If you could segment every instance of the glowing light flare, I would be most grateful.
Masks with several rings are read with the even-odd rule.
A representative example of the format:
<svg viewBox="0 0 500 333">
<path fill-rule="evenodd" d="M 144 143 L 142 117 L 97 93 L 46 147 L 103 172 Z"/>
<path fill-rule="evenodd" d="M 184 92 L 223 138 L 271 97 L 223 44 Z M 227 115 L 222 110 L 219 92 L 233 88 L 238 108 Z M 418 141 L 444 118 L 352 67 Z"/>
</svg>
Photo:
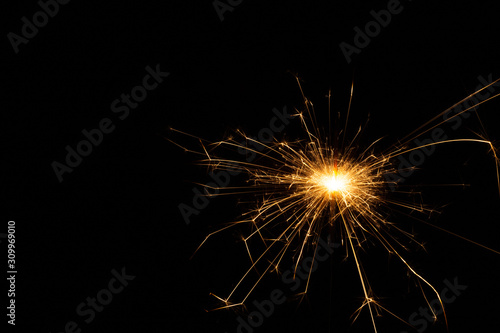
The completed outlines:
<svg viewBox="0 0 500 333">
<path fill-rule="evenodd" d="M 323 175 L 320 179 L 321 184 L 325 187 L 328 192 L 331 193 L 343 191 L 347 191 L 348 189 L 348 179 L 343 175 L 338 175 L 340 174 L 333 172 L 335 173 Z"/>
<path fill-rule="evenodd" d="M 491 149 L 496 167 L 497 183 L 500 192 L 500 160 L 492 143 L 485 138 L 477 139 L 468 138 L 438 141 L 408 149 L 407 144 L 441 124 L 434 123 L 452 108 L 499 81 L 498 79 L 442 112 L 431 120 L 380 153 L 374 146 L 380 139 L 373 142 L 362 151 L 356 143 L 361 128 L 344 144 L 348 127 L 346 118 L 342 135 L 336 133 L 333 146 L 318 127 L 312 104 L 304 95 L 298 78 L 296 77 L 308 116 L 304 117 L 300 112 L 294 115 L 300 119 L 304 132 L 304 139 L 295 141 L 274 141 L 264 144 L 239 132 L 244 140 L 240 141 L 232 137 L 220 142 L 210 143 L 195 136 L 176 130 L 175 131 L 198 139 L 204 151 L 194 151 L 177 144 L 182 149 L 204 156 L 200 163 L 221 171 L 240 171 L 248 176 L 248 185 L 236 187 L 216 188 L 205 185 L 209 190 L 228 191 L 220 194 L 240 195 L 252 193 L 261 197 L 256 202 L 256 206 L 242 214 L 242 219 L 233 222 L 207 235 L 195 252 L 213 235 L 234 226 L 249 225 L 252 233 L 242 238 L 252 264 L 230 291 L 229 296 L 224 298 L 211 294 L 224 304 L 216 309 L 221 309 L 244 305 L 265 274 L 278 270 L 283 258 L 288 255 L 295 261 L 295 271 L 310 247 L 318 248 L 321 235 L 328 234 L 341 240 L 350 256 L 354 259 L 364 297 L 362 304 L 353 315 L 356 321 L 363 308 L 368 308 L 374 332 L 377 333 L 375 318 L 385 312 L 404 322 L 399 316 L 382 306 L 374 294 L 358 253 L 369 238 L 397 258 L 417 280 L 424 297 L 428 299 L 422 283 L 436 296 L 443 308 L 440 293 L 406 261 L 402 254 L 410 249 L 408 242 L 424 247 L 404 225 L 388 221 L 390 211 L 417 212 L 430 215 L 434 210 L 417 203 L 407 202 L 387 196 L 387 188 L 394 188 L 398 183 L 386 175 L 398 174 L 392 164 L 398 156 L 430 146 L 461 142 L 474 142 L 488 145 Z M 260 157 L 253 162 L 235 160 L 219 157 L 217 152 L 224 148 L 232 150 L 245 151 Z M 500 252 L 446 230 L 417 217 L 412 219 L 446 232 L 496 253 Z M 497 94 L 452 116 L 449 120 L 499 95 Z M 259 266 L 258 277 L 247 287 L 244 282 L 250 279 Z M 305 295 L 308 290 L 312 270 L 310 269 L 305 287 L 300 294 Z M 264 249 L 252 246 L 255 242 L 266 244 Z M 401 194 L 413 194 L 413 189 L 407 192 L 399 190 Z M 257 146 L 267 148 L 262 150 L 253 148 Z M 429 309 L 436 315 L 429 302 Z M 330 92 L 327 100 L 330 107 Z M 443 310 L 446 327 L 447 318 Z M 238 298 L 239 302 L 229 301 Z"/>
</svg>

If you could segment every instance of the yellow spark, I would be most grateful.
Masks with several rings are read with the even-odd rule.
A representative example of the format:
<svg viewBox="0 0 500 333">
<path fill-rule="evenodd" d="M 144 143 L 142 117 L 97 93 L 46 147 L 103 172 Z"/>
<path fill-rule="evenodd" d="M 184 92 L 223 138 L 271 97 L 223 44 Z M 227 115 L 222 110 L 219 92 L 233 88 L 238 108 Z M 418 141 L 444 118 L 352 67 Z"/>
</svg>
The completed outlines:
<svg viewBox="0 0 500 333">
<path fill-rule="evenodd" d="M 305 97 L 297 77 L 308 117 L 297 111 L 295 116 L 299 118 L 306 135 L 304 141 L 274 141 L 264 144 L 240 132 L 247 144 L 242 143 L 233 137 L 216 143 L 207 143 L 200 139 L 203 148 L 201 152 L 184 149 L 204 156 L 200 163 L 218 170 L 230 171 L 239 170 L 248 176 L 248 186 L 219 188 L 220 194 L 238 194 L 251 192 L 262 195 L 257 207 L 244 213 L 242 219 L 209 234 L 200 245 L 200 248 L 211 235 L 236 225 L 248 224 L 254 229 L 243 240 L 252 264 L 226 297 L 214 296 L 225 304 L 220 309 L 243 305 L 267 272 L 278 271 L 279 265 L 287 253 L 294 258 L 295 270 L 309 248 L 317 248 L 320 235 L 328 232 L 342 241 L 347 252 L 352 253 L 359 277 L 364 300 L 355 314 L 355 320 L 363 308 L 368 307 L 374 331 L 377 332 L 375 318 L 382 310 L 398 319 L 404 321 L 377 302 L 358 254 L 365 240 L 372 238 L 402 262 L 419 283 L 423 282 L 437 297 L 442 305 L 441 296 L 434 287 L 409 265 L 401 253 L 409 249 L 404 240 L 416 241 L 411 233 L 402 226 L 390 221 L 385 213 L 389 209 L 404 209 L 426 213 L 434 211 L 423 206 L 387 198 L 385 190 L 390 183 L 383 175 L 394 171 L 391 162 L 395 157 L 419 148 L 409 148 L 404 145 L 437 126 L 431 121 L 420 127 L 384 153 L 377 153 L 374 148 L 378 139 L 361 152 L 353 139 L 344 146 L 347 121 L 341 138 L 334 138 L 341 145 L 331 144 L 332 138 L 324 138 L 317 124 L 312 103 Z M 491 148 L 497 169 L 497 183 L 500 192 L 499 159 L 491 141 L 473 138 L 448 140 L 426 144 L 420 148 L 434 145 L 467 142 L 486 144 Z M 257 162 L 242 161 L 219 157 L 214 152 L 222 148 L 249 152 L 258 157 Z M 258 267 L 261 272 L 253 284 L 237 302 L 230 302 L 244 283 Z M 265 244 L 265 249 L 254 255 L 250 245 L 255 237 Z M 264 150 L 253 149 L 248 143 L 264 146 Z M 450 232 L 464 240 L 480 245 L 476 242 Z M 309 289 L 310 271 L 304 293 Z M 270 238 L 265 237 L 271 232 L 275 234 Z M 447 324 L 446 313 L 442 313 Z M 490 251 L 499 252 L 483 246 Z M 431 225 L 426 221 L 415 219 Z M 438 115 L 432 121 L 439 119 Z"/>
</svg>

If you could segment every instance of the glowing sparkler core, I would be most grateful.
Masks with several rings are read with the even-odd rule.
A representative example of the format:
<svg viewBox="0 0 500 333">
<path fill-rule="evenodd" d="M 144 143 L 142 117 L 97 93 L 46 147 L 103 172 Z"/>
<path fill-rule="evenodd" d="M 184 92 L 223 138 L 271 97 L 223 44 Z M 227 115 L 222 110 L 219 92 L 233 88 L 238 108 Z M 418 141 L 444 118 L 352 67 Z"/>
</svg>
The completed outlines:
<svg viewBox="0 0 500 333">
<path fill-rule="evenodd" d="M 321 182 L 324 187 L 326 187 L 327 191 L 331 193 L 343 191 L 347 189 L 347 180 L 344 175 L 340 175 L 336 172 L 333 172 L 333 173 L 329 175 L 325 175 L 321 178 Z"/>
</svg>

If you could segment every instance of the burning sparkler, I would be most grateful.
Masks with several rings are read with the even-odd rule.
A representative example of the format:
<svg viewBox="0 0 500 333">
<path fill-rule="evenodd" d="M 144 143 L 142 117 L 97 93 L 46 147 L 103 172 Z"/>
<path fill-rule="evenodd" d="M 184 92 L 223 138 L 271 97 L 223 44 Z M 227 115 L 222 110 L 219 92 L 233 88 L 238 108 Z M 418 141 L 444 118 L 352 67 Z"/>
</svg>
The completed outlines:
<svg viewBox="0 0 500 333">
<path fill-rule="evenodd" d="M 219 309 L 243 305 L 266 273 L 277 270 L 286 254 L 294 259 L 295 270 L 307 251 L 316 251 L 320 236 L 326 233 L 344 244 L 346 252 L 352 256 L 356 265 L 364 300 L 353 316 L 355 321 L 363 309 L 367 307 L 375 333 L 377 330 L 375 317 L 384 311 L 404 322 L 401 318 L 380 304 L 374 294 L 358 254 L 363 242 L 369 239 L 377 242 L 403 263 L 411 275 L 417 278 L 423 292 L 425 286 L 436 295 L 443 307 L 441 296 L 434 287 L 405 260 L 403 253 L 409 249 L 404 240 L 417 243 L 412 233 L 406 230 L 399 224 L 389 220 L 387 212 L 394 208 L 431 214 L 432 209 L 391 198 L 387 190 L 389 181 L 384 178 L 385 174 L 394 172 L 393 161 L 395 157 L 424 147 L 455 142 L 472 142 L 489 146 L 496 166 L 498 187 L 500 192 L 500 181 L 498 173 L 499 161 L 495 147 L 490 141 L 483 138 L 469 138 L 439 141 L 412 148 L 406 147 L 409 142 L 441 124 L 435 121 L 444 113 L 488 87 L 484 87 L 435 117 L 402 139 L 399 144 L 382 153 L 376 150 L 379 139 L 361 151 L 357 142 L 361 127 L 351 140 L 345 141 L 353 92 L 352 85 L 348 110 L 343 130 L 334 124 L 333 132 L 329 123 L 328 135 L 323 134 L 317 123 L 313 105 L 304 95 L 299 79 L 295 77 L 304 101 L 305 112 L 296 111 L 295 117 L 299 118 L 305 133 L 304 139 L 292 142 L 275 140 L 268 143 L 259 142 L 238 130 L 237 134 L 244 138 L 246 143 L 239 143 L 234 137 L 213 144 L 198 138 L 202 145 L 202 152 L 184 149 L 204 156 L 199 163 L 215 169 L 229 171 L 239 170 L 248 176 L 247 186 L 210 189 L 220 194 L 237 195 L 250 192 L 259 195 L 260 199 L 256 207 L 244 213 L 241 220 L 236 221 L 208 235 L 197 250 L 214 234 L 240 224 L 250 224 L 252 232 L 243 239 L 252 264 L 241 278 L 227 297 L 214 296 L 224 303 Z M 254 163 L 221 157 L 218 152 L 223 149 L 246 151 L 259 157 Z M 250 273 L 259 267 L 263 270 L 238 302 L 232 301 L 238 291 L 250 277 Z M 249 242 L 258 239 L 265 245 L 262 251 L 255 254 Z M 499 93 L 449 118 L 455 117 L 499 95 Z M 455 234 L 463 239 L 500 254 L 499 252 Z M 307 293 L 311 275 L 310 271 L 303 294 Z M 265 148 L 261 151 L 247 144 L 261 145 Z M 435 309 L 428 305 L 435 317 Z M 420 220 L 424 223 L 442 229 L 427 222 Z M 446 313 L 442 314 L 447 325 Z M 327 101 L 330 109 L 330 93 Z M 187 134 L 178 130 L 172 130 L 179 133 Z"/>
</svg>

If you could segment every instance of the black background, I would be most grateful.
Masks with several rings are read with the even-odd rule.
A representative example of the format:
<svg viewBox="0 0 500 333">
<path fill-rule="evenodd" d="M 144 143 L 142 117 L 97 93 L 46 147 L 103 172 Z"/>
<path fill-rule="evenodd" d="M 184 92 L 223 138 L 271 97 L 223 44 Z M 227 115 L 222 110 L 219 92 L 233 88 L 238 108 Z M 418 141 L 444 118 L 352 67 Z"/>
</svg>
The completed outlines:
<svg viewBox="0 0 500 333">
<path fill-rule="evenodd" d="M 301 76 L 306 95 L 314 102 L 318 114 L 327 112 L 325 95 L 331 87 L 335 111 L 346 112 L 350 86 L 354 79 L 354 93 L 350 123 L 355 128 L 370 116 L 365 141 L 387 136 L 380 147 L 384 148 L 475 90 L 479 76 L 498 78 L 498 21 L 493 1 L 463 1 L 452 5 L 427 1 L 402 1 L 403 10 L 348 64 L 339 47 L 340 42 L 353 43 L 355 25 L 362 28 L 371 19 L 370 11 L 387 8 L 387 1 L 329 3 L 325 2 L 244 1 L 220 20 L 211 2 L 72 2 L 61 6 L 58 14 L 15 54 L 6 36 L 3 40 L 3 121 L 4 171 L 2 178 L 4 209 L 2 233 L 10 219 L 17 222 L 17 332 L 62 332 L 67 321 L 76 321 L 83 332 L 117 332 L 131 330 L 142 332 L 236 332 L 238 314 L 232 311 L 204 312 L 219 305 L 209 292 L 226 295 L 250 263 L 236 233 L 229 232 L 211 240 L 193 260 L 188 259 L 207 233 L 221 223 L 232 221 L 245 209 L 236 198 L 216 198 L 186 226 L 177 205 L 192 202 L 194 183 L 208 183 L 207 169 L 195 165 L 196 156 L 187 154 L 164 138 L 171 138 L 180 144 L 193 145 L 193 139 L 170 134 L 169 126 L 216 142 L 238 127 L 253 136 L 269 124 L 273 108 L 303 109 L 293 72 Z M 442 213 L 432 215 L 431 222 L 497 249 L 499 213 L 494 164 L 485 145 L 442 145 L 406 183 L 411 184 L 471 183 L 471 187 L 424 187 L 423 199 Z M 427 252 L 410 253 L 411 263 L 441 291 L 444 279 L 457 280 L 469 288 L 447 308 L 450 332 L 487 331 L 497 327 L 500 256 L 437 230 L 414 223 L 419 239 L 426 243 Z M 309 296 L 302 304 L 292 300 L 281 306 L 254 332 L 368 332 L 372 328 L 366 309 L 353 325 L 349 318 L 363 298 L 351 256 L 344 263 L 340 253 L 322 265 L 314 275 Z M 404 319 L 426 303 L 394 258 L 388 259 L 383 250 L 371 247 L 362 255 L 375 292 L 389 309 Z M 74 147 L 83 138 L 81 130 L 95 128 L 102 118 L 111 118 L 116 127 L 60 184 L 50 164 L 54 161 L 64 162 L 66 144 Z M 113 268 L 137 277 L 88 325 L 75 312 L 76 306 L 107 286 Z M 110 108 L 111 102 L 141 83 L 147 66 L 156 67 L 171 74 L 125 119 L 120 121 Z M 4 9 L 4 37 L 10 32 L 20 34 L 23 15 L 29 18 L 40 9 L 35 0 Z M 491 139 L 498 139 L 500 124 L 496 121 L 500 103 L 494 100 L 480 106 L 481 118 Z M 251 301 L 266 299 L 272 289 L 281 289 L 294 296 L 278 277 L 268 277 L 249 299 L 249 311 L 254 311 Z M 443 124 L 449 137 L 474 137 L 470 130 L 480 130 L 474 114 L 456 132 Z M 412 329 L 386 314 L 377 321 L 381 332 L 398 332 Z M 445 332 L 442 317 L 425 332 Z M 394 222 L 410 223 L 403 215 L 395 215 Z M 286 135 L 298 136 L 292 127 Z"/>
</svg>

